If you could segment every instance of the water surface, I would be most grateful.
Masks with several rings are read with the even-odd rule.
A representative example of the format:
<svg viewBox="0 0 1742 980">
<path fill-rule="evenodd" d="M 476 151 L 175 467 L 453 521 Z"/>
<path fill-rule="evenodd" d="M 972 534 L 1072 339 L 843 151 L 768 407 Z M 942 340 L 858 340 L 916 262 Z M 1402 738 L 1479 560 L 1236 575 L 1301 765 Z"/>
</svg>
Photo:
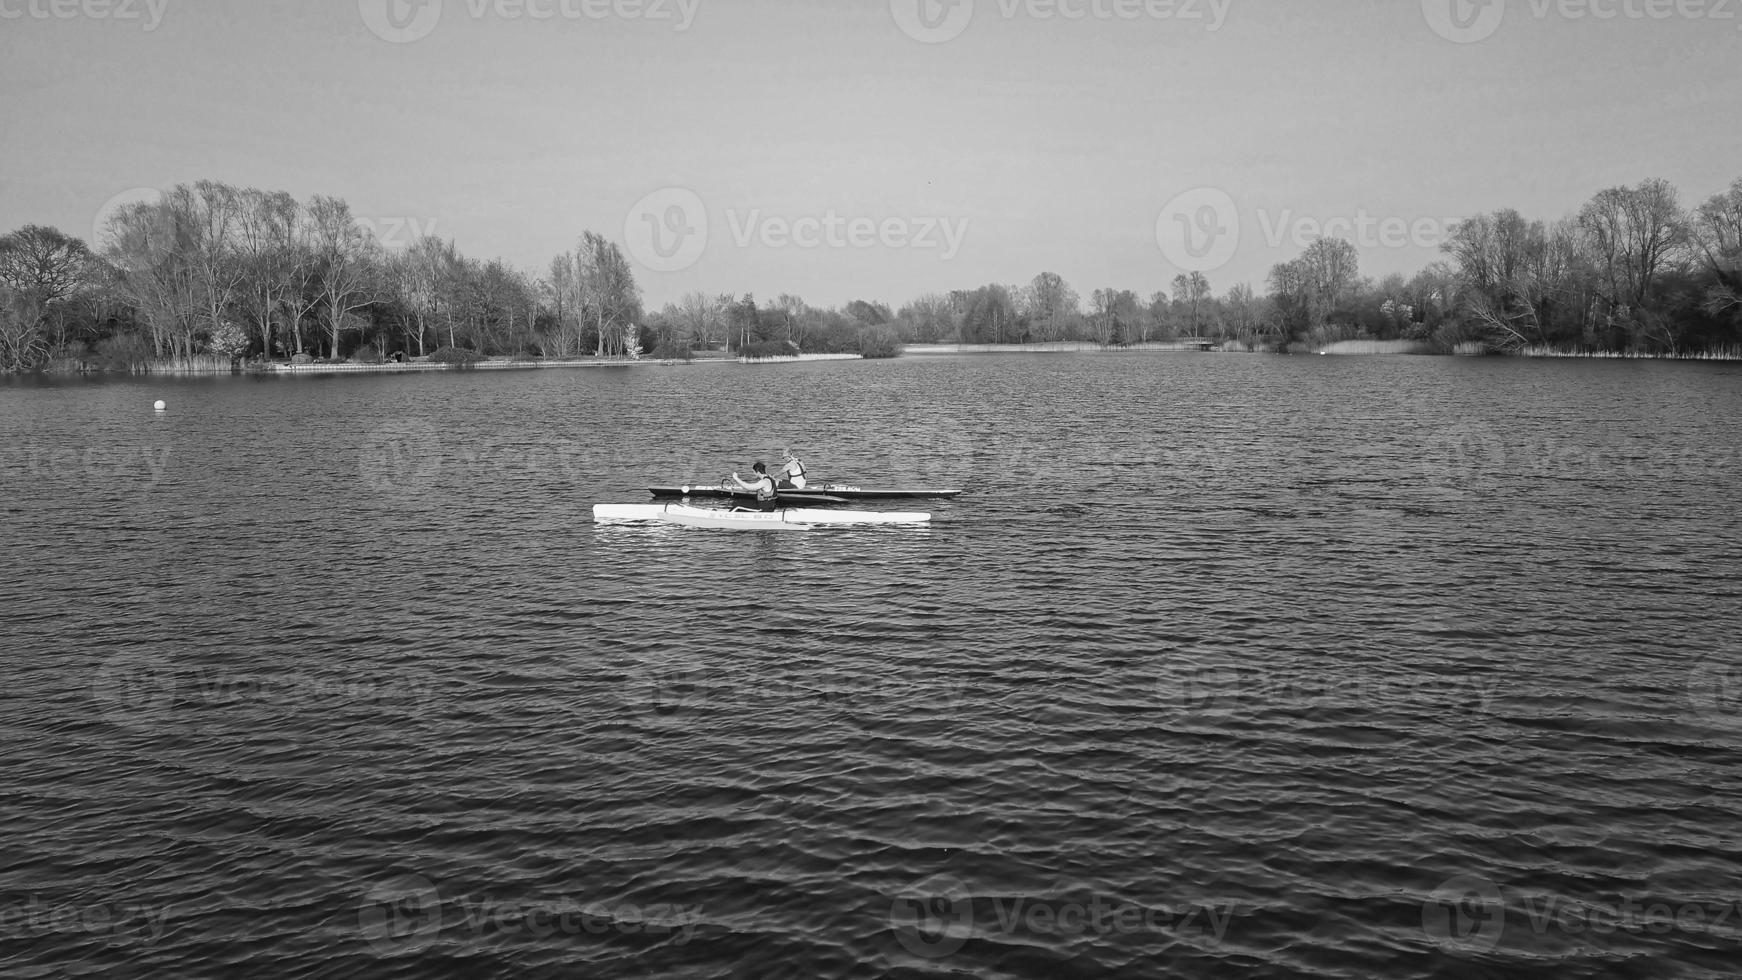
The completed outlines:
<svg viewBox="0 0 1742 980">
<path fill-rule="evenodd" d="M 1740 369 L 1722 365 L 1452 359 L 1079 354 L 906 358 L 898 361 L 357 377 L 0 384 L 6 688 L 0 777 L 0 972 L 17 976 L 1324 977 L 1726 977 L 1742 939 L 1742 738 Z M 711 482 L 791 444 L 821 479 L 966 487 L 926 528 L 832 529 L 781 535 L 593 525 L 592 503 L 643 501 L 648 483 Z"/>
</svg>

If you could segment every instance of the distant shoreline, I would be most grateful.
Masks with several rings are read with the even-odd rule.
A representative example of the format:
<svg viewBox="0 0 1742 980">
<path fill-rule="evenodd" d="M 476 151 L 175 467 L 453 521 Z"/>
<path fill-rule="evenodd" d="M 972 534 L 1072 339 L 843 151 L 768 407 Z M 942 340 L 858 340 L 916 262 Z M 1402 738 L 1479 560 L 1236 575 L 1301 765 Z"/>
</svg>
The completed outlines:
<svg viewBox="0 0 1742 980">
<path fill-rule="evenodd" d="M 51 376 L 115 374 L 169 376 L 247 375 L 260 377 L 317 376 L 340 374 L 417 374 L 438 372 L 671 367 L 701 364 L 759 365 L 866 359 L 857 354 L 806 354 L 749 359 L 708 351 L 695 357 L 679 359 L 604 357 L 546 359 L 498 358 L 459 363 L 422 361 L 367 363 L 310 362 L 306 363 L 258 362 L 232 364 L 164 365 L 141 364 L 129 371 L 105 370 L 71 372 L 40 372 Z M 1324 348 L 1282 352 L 1289 355 L 1361 357 L 1388 356 L 1453 357 L 1487 356 L 1509 358 L 1735 362 L 1742 361 L 1742 348 L 1651 354 L 1628 351 L 1570 351 L 1539 347 L 1510 351 L 1479 349 L 1439 350 L 1423 341 L 1335 341 Z M 900 355 L 918 357 L 1024 354 L 1231 353 L 1278 354 L 1264 346 L 1254 350 L 1236 341 L 1155 342 L 1125 345 L 1103 345 L 1085 340 L 1014 344 L 910 344 L 900 347 Z"/>
</svg>

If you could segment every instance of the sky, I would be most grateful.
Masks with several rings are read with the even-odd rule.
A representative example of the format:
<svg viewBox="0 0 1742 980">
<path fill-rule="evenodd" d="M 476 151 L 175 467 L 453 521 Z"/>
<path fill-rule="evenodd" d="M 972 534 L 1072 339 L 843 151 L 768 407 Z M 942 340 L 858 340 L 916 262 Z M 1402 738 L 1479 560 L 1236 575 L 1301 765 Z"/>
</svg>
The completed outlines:
<svg viewBox="0 0 1742 980">
<path fill-rule="evenodd" d="M 322 3 L 210 0 L 0 0 L 0 232 L 43 223 L 94 242 L 115 205 L 198 179 L 344 199 L 389 249 L 427 233 L 454 240 L 463 253 L 540 273 L 589 229 L 623 245 L 651 309 L 691 292 L 795 296 L 827 308 L 864 298 L 897 307 L 920 295 L 1059 273 L 1084 299 L 1103 286 L 1151 295 L 1183 272 L 1203 272 L 1217 293 L 1244 282 L 1262 291 L 1268 271 L 1326 232 L 1354 242 L 1364 275 L 1410 274 L 1442 256 L 1438 248 L 1456 219 L 1509 206 L 1537 219 L 1565 217 L 1599 190 L 1661 176 L 1696 205 L 1742 176 L 1742 0 L 417 0 L 332 0 Z"/>
</svg>

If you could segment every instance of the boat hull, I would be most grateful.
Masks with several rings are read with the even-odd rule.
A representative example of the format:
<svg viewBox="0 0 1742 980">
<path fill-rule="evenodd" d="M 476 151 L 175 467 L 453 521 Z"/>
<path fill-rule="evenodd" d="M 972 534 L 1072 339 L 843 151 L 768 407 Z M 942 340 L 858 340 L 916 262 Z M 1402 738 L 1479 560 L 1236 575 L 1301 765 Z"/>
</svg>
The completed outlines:
<svg viewBox="0 0 1742 980">
<path fill-rule="evenodd" d="M 764 523 L 789 523 L 809 526 L 896 525 L 922 524 L 930 521 L 930 513 L 880 512 L 794 508 L 768 513 L 735 514 L 731 511 L 687 506 L 673 503 L 657 504 L 598 504 L 593 507 L 596 523 L 627 523 L 668 521 L 673 514 L 693 520 L 728 518 L 750 518 L 732 526 L 756 527 Z"/>
<path fill-rule="evenodd" d="M 801 504 L 807 499 L 835 498 L 849 500 L 892 499 L 945 499 L 959 496 L 963 491 L 944 489 L 913 489 L 866 487 L 838 484 L 812 484 L 803 489 L 781 489 L 779 498 Z M 691 485 L 687 486 L 651 486 L 646 489 L 655 497 L 687 497 L 752 498 L 756 493 L 729 486 L 713 485 Z"/>
<path fill-rule="evenodd" d="M 657 517 L 660 522 L 690 527 L 735 530 L 776 531 L 809 531 L 815 525 L 789 520 L 784 512 L 739 512 L 693 508 L 678 508 L 664 511 Z"/>
</svg>

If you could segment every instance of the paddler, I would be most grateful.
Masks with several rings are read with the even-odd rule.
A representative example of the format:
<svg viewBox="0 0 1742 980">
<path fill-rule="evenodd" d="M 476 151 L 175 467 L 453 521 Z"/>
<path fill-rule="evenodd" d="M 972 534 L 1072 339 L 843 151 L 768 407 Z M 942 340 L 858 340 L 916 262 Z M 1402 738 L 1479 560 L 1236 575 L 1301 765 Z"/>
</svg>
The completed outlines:
<svg viewBox="0 0 1742 980">
<path fill-rule="evenodd" d="M 756 481 L 748 482 L 743 481 L 735 471 L 730 478 L 740 489 L 756 492 L 756 509 L 762 511 L 773 511 L 777 509 L 778 499 L 778 489 L 775 479 L 769 475 L 765 463 L 758 461 L 752 467 L 757 477 Z"/>
<path fill-rule="evenodd" d="M 789 448 L 782 448 L 783 467 L 775 474 L 778 487 L 782 489 L 804 489 L 806 485 L 805 469 L 802 463 Z"/>
</svg>

